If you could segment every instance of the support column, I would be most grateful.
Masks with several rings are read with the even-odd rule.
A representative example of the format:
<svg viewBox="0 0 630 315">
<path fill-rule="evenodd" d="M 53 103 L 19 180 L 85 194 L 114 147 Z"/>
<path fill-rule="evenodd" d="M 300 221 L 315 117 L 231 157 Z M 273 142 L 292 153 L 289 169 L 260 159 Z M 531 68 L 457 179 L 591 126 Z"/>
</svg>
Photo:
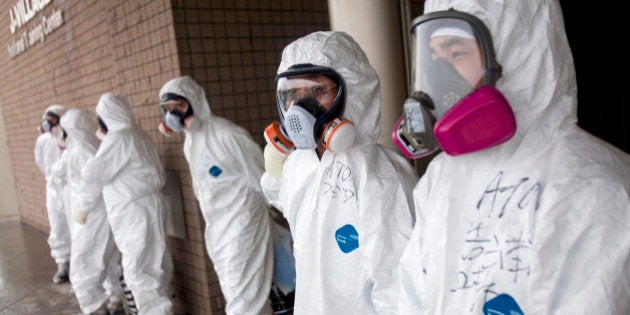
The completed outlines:
<svg viewBox="0 0 630 315">
<path fill-rule="evenodd" d="M 396 151 L 400 152 L 391 139 L 391 132 L 402 110 L 402 105 L 407 95 L 407 89 L 403 44 L 403 34 L 401 30 L 401 23 L 399 1 L 385 0 L 328 0 L 331 29 L 337 31 L 344 31 L 354 38 L 367 54 L 368 59 L 379 75 L 381 86 L 381 129 L 378 142 L 383 145 Z"/>
</svg>

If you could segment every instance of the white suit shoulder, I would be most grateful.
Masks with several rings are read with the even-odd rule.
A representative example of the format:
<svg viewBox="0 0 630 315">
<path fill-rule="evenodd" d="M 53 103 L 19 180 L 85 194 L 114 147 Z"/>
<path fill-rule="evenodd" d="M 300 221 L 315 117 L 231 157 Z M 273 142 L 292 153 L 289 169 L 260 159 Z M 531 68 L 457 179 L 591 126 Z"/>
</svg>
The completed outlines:
<svg viewBox="0 0 630 315">
<path fill-rule="evenodd" d="M 372 176 L 379 176 L 379 178 L 402 178 L 406 184 L 412 183 L 413 187 L 418 180 L 418 177 L 410 162 L 400 155 L 395 152 L 375 143 L 369 143 L 353 147 L 347 154 L 351 163 L 357 167 L 362 168 L 360 174 Z"/>
</svg>

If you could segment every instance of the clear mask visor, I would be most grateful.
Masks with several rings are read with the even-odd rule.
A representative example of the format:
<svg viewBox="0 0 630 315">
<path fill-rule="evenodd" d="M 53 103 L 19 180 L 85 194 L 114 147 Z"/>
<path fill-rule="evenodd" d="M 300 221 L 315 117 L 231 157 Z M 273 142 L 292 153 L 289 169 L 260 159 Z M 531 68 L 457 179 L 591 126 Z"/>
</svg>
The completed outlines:
<svg viewBox="0 0 630 315">
<path fill-rule="evenodd" d="M 325 76 L 320 74 L 307 74 L 294 76 L 278 78 L 277 83 L 276 92 L 278 104 L 284 115 L 290 107 L 301 99 L 309 96 L 315 98 L 321 105 L 324 109 L 329 110 L 333 105 L 336 99 L 340 96 L 341 90 L 337 84 Z"/>
<path fill-rule="evenodd" d="M 412 63 L 412 83 L 413 91 L 417 92 L 421 91 L 428 95 L 435 106 L 434 110 L 437 120 L 441 117 L 463 98 L 479 87 L 485 84 L 484 80 L 487 70 L 483 46 L 475 35 L 473 27 L 466 21 L 455 18 L 441 18 L 428 20 L 414 26 L 412 33 L 413 58 Z"/>
</svg>

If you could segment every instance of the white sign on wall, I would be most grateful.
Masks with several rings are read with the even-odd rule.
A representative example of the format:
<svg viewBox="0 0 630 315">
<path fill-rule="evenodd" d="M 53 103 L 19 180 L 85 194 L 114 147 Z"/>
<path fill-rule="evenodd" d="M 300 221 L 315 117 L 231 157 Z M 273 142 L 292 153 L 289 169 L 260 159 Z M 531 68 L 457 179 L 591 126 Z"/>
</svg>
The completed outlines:
<svg viewBox="0 0 630 315">
<path fill-rule="evenodd" d="M 38 42 L 43 42 L 46 36 L 62 25 L 64 21 L 62 13 L 59 9 L 55 9 L 51 14 L 42 16 L 38 23 L 33 25 L 29 28 L 19 33 L 20 29 L 30 21 L 53 0 L 18 0 L 9 11 L 10 20 L 9 29 L 12 34 L 18 34 L 17 38 L 10 43 L 7 47 L 7 51 L 12 59 L 16 57 Z"/>
</svg>

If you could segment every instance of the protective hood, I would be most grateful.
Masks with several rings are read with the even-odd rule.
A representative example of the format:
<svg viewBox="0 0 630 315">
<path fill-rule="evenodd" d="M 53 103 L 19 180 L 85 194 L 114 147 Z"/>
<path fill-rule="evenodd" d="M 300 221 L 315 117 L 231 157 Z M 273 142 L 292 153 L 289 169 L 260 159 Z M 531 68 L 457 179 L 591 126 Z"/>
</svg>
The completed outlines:
<svg viewBox="0 0 630 315">
<path fill-rule="evenodd" d="M 169 81 L 162 87 L 159 93 L 160 100 L 165 93 L 173 93 L 182 96 L 188 100 L 193 109 L 193 112 L 196 117 L 204 121 L 207 121 L 211 115 L 211 110 L 204 91 L 202 87 L 197 84 L 190 76 L 183 76 L 182 77 L 176 78 Z"/>
<path fill-rule="evenodd" d="M 497 81 L 496 86 L 506 97 L 510 103 L 515 114 L 517 125 L 516 135 L 500 148 L 506 148 L 508 152 L 516 152 L 521 145 L 535 145 L 535 141 L 555 133 L 563 125 L 569 124 L 574 125 L 577 121 L 577 89 L 573 59 L 563 26 L 563 16 L 559 5 L 549 5 L 548 1 L 456 0 L 428 0 L 425 4 L 425 13 L 453 9 L 471 14 L 479 18 L 487 27 L 491 34 L 498 63 L 503 66 L 503 76 Z M 548 24 L 548 20 L 557 22 Z M 540 44 L 531 45 L 532 41 Z"/>
<path fill-rule="evenodd" d="M 96 107 L 96 113 L 103 121 L 107 125 L 108 131 L 115 131 L 133 127 L 135 124 L 135 119 L 130 104 L 125 96 L 113 93 L 104 93 L 101 97 Z"/>
<path fill-rule="evenodd" d="M 459 156 L 439 155 L 432 159 L 414 191 L 414 204 L 417 216 L 414 232 L 400 260 L 400 314 L 587 314 L 592 305 L 605 314 L 629 314 L 628 253 L 630 246 L 630 203 L 628 197 L 630 189 L 630 158 L 627 154 L 580 129 L 576 123 L 577 93 L 573 61 L 565 33 L 560 3 L 553 0 L 524 1 L 488 0 L 428 0 L 425 4 L 425 13 L 452 9 L 476 16 L 487 26 L 491 35 L 498 63 L 502 65 L 503 73 L 495 85 L 508 100 L 517 120 L 516 136 L 501 145 Z"/>
<path fill-rule="evenodd" d="M 55 104 L 47 107 L 42 115 L 42 119 L 45 119 L 46 117 L 46 113 L 50 112 L 55 114 L 60 117 L 62 117 L 65 112 L 65 107 L 61 105 Z"/>
<path fill-rule="evenodd" d="M 291 66 L 301 64 L 309 64 L 328 67 L 333 69 L 345 80 L 346 92 L 345 109 L 343 113 L 344 117 L 354 122 L 357 129 L 356 144 L 371 143 L 376 142 L 380 131 L 380 83 L 377 73 L 369 63 L 366 55 L 357 43 L 347 34 L 343 32 L 316 32 L 301 38 L 286 46 L 282 54 L 282 60 L 278 69 L 277 74 L 285 72 Z"/>
<path fill-rule="evenodd" d="M 94 134 L 97 129 L 94 115 L 86 109 L 77 109 L 73 108 L 68 110 L 62 117 L 59 123 L 68 135 L 66 140 L 69 145 L 73 145 L 75 143 L 79 143 L 89 147 L 93 152 L 97 152 L 99 141 Z"/>
</svg>

